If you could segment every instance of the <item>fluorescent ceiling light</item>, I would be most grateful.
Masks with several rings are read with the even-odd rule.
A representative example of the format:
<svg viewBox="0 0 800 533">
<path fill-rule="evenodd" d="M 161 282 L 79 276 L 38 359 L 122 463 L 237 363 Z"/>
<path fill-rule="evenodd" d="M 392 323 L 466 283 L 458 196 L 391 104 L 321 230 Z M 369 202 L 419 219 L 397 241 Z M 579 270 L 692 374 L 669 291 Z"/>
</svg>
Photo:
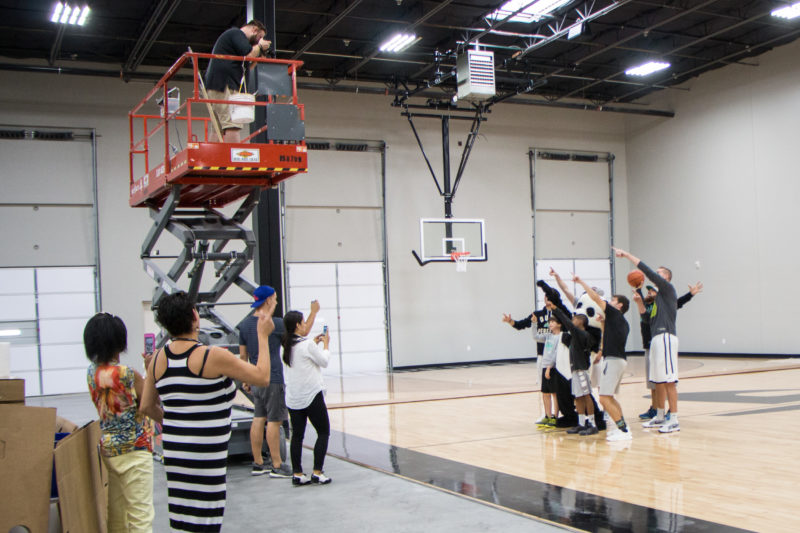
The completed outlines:
<svg viewBox="0 0 800 533">
<path fill-rule="evenodd" d="M 50 20 L 55 23 L 59 22 L 60 17 L 62 13 L 64 6 L 61 2 L 57 2 L 54 7 L 53 13 Z"/>
<path fill-rule="evenodd" d="M 582 22 L 573 26 L 569 31 L 567 37 L 570 40 L 580 36 L 583 30 L 583 24 Z"/>
<path fill-rule="evenodd" d="M 800 2 L 798 2 L 789 6 L 774 10 L 771 13 L 772 16 L 782 18 L 789 20 L 800 16 Z"/>
<path fill-rule="evenodd" d="M 652 61 L 643 64 L 629 69 L 624 72 L 628 75 L 635 76 L 646 76 L 653 73 L 670 67 L 670 63 L 664 62 Z"/>
<path fill-rule="evenodd" d="M 62 15 L 59 21 L 61 24 L 65 24 L 68 22 L 71 11 L 72 8 L 68 5 L 65 5 L 63 10 Z"/>
<path fill-rule="evenodd" d="M 50 21 L 56 23 L 75 25 L 84 25 L 89 14 L 90 10 L 88 5 L 83 6 L 83 8 L 77 7 L 72 7 L 67 3 L 57 2 L 54 6 Z"/>
<path fill-rule="evenodd" d="M 385 52 L 399 52 L 406 49 L 421 39 L 414 34 L 407 34 L 401 33 L 395 35 L 383 43 L 379 48 L 380 51 Z"/>
<path fill-rule="evenodd" d="M 77 22 L 78 25 L 83 26 L 89 14 L 90 10 L 89 6 L 87 5 L 88 6 L 84 6 L 81 14 L 80 17 Z"/>
<path fill-rule="evenodd" d="M 8 329 L 6 330 L 0 330 L 0 337 L 20 336 L 22 332 L 21 331 L 20 329 Z"/>
<path fill-rule="evenodd" d="M 572 0 L 538 0 L 534 2 L 530 0 L 509 0 L 498 9 L 485 17 L 489 19 L 502 20 L 524 7 L 524 9 L 509 19 L 509 22 L 519 22 L 530 23 L 535 22 L 559 8 L 570 2 Z"/>
</svg>

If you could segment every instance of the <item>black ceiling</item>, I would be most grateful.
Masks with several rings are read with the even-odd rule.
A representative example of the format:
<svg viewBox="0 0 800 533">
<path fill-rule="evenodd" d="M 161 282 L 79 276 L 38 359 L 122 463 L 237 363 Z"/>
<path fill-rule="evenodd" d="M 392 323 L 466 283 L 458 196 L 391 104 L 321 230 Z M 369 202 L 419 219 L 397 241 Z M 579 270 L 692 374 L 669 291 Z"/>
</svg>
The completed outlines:
<svg viewBox="0 0 800 533">
<path fill-rule="evenodd" d="M 756 66 L 755 56 L 800 36 L 800 19 L 788 22 L 771 16 L 770 11 L 793 2 L 774 0 L 575 0 L 558 10 L 554 17 L 532 24 L 493 22 L 493 32 L 485 16 L 505 2 L 491 0 L 277 0 L 277 57 L 305 61 L 303 74 L 320 85 L 336 86 L 346 79 L 385 83 L 389 90 L 411 90 L 435 83 L 446 92 L 455 91 L 455 78 L 449 76 L 455 64 L 455 54 L 476 41 L 494 52 L 498 93 L 529 91 L 552 102 L 582 101 L 596 105 L 631 102 L 651 92 L 680 83 L 703 72 L 734 63 Z M 209 52 L 217 36 L 228 27 L 244 23 L 246 0 L 89 0 L 92 11 L 85 27 L 70 26 L 60 36 L 57 25 L 48 21 L 54 0 L 6 0 L 0 3 L 0 55 L 17 61 L 0 58 L 0 68 L 20 68 L 18 59 L 27 67 L 59 67 L 86 74 L 140 76 L 141 66 L 170 66 L 190 45 L 194 51 Z M 412 28 L 422 40 L 402 54 L 378 53 L 377 48 L 391 32 Z M 627 76 L 623 71 L 648 59 L 665 59 L 672 67 L 643 79 Z M 556 32 L 573 24 L 579 15 L 590 18 L 582 35 L 571 41 Z M 99 63 L 87 67 L 79 62 Z"/>
</svg>

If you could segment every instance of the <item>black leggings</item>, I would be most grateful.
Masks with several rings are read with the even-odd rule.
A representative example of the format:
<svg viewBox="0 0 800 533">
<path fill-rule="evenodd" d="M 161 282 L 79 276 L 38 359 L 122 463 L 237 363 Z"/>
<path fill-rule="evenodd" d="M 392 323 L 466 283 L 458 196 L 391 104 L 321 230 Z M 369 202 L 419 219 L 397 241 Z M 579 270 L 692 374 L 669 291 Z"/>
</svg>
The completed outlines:
<svg viewBox="0 0 800 533">
<path fill-rule="evenodd" d="M 302 448 L 307 420 L 310 421 L 317 433 L 317 438 L 314 448 L 314 470 L 322 471 L 325 456 L 327 451 L 330 427 L 326 404 L 322 392 L 319 392 L 309 406 L 300 410 L 288 409 L 292 426 L 290 449 L 293 473 L 298 474 L 303 473 L 302 466 Z"/>
</svg>

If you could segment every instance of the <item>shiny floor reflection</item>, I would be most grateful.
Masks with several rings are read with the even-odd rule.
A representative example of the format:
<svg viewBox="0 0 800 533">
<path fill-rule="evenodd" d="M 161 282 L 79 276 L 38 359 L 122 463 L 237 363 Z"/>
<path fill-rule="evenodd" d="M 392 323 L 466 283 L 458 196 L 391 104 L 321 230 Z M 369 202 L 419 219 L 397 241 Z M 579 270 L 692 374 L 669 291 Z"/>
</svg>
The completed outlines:
<svg viewBox="0 0 800 533">
<path fill-rule="evenodd" d="M 733 532 L 745 530 L 650 508 L 533 480 L 502 473 L 338 432 L 332 432 L 329 448 L 329 454 L 428 484 L 486 502 L 553 522 L 588 531 L 673 532 Z"/>
<path fill-rule="evenodd" d="M 800 532 L 800 520 L 795 511 L 800 494 L 795 481 L 800 478 L 800 462 L 796 450 L 800 427 L 790 422 L 800 410 L 800 370 L 797 363 L 782 362 L 786 369 L 735 361 L 728 373 L 721 373 L 731 362 L 716 360 L 697 363 L 693 376 L 683 376 L 679 386 L 681 432 L 665 435 L 642 427 L 637 417 L 650 403 L 643 381 L 637 380 L 635 363 L 629 381 L 622 385 L 618 398 L 633 433 L 633 440 L 625 445 L 606 443 L 604 432 L 587 438 L 567 434 L 563 431 L 540 431 L 532 422 L 542 414 L 540 394 L 531 392 L 396 402 L 330 409 L 331 428 L 339 433 L 341 453 L 359 462 L 409 477 L 553 521 L 587 529 L 694 531 L 713 523 L 715 530 L 727 527 L 761 531 Z M 505 369 L 513 379 L 520 369 L 516 364 Z M 415 458 L 402 464 L 403 457 Z M 443 471 L 439 462 L 450 466 Z"/>
</svg>

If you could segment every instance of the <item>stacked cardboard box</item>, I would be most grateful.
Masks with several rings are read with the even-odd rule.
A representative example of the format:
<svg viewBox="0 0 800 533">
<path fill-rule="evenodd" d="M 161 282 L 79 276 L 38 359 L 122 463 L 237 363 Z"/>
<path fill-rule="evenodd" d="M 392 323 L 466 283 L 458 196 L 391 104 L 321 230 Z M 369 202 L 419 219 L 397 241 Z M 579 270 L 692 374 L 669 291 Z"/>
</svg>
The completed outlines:
<svg viewBox="0 0 800 533">
<path fill-rule="evenodd" d="M 0 380 L 0 479 L 6 480 L 0 486 L 0 531 L 7 531 L 16 526 L 23 526 L 33 533 L 43 533 L 48 531 L 53 462 L 55 457 L 56 478 L 60 497 L 59 504 L 61 527 L 64 532 L 106 532 L 107 476 L 97 446 L 100 436 L 99 423 L 94 422 L 79 429 L 60 441 L 54 451 L 53 447 L 56 424 L 56 409 L 24 406 L 24 380 Z"/>
</svg>

